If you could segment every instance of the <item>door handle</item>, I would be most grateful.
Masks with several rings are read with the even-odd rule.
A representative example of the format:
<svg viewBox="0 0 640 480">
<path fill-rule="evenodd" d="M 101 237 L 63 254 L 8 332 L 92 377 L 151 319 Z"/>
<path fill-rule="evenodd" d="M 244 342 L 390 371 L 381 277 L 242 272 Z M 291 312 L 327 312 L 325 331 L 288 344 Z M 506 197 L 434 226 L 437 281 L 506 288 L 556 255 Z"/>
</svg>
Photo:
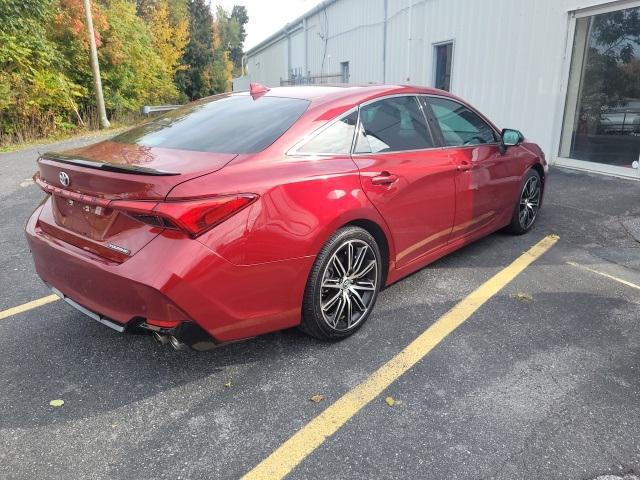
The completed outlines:
<svg viewBox="0 0 640 480">
<path fill-rule="evenodd" d="M 398 180 L 398 176 L 394 174 L 390 174 L 389 172 L 382 172 L 382 174 L 371 178 L 372 185 L 389 185 L 394 183 Z"/>
</svg>

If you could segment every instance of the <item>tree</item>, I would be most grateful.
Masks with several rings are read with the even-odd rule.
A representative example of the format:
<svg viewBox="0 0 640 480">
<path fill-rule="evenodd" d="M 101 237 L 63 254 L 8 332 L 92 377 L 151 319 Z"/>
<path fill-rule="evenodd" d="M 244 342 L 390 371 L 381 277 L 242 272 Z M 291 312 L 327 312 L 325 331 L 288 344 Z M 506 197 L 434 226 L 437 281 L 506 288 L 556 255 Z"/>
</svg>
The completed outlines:
<svg viewBox="0 0 640 480">
<path fill-rule="evenodd" d="M 640 59 L 636 54 L 640 47 L 640 8 L 631 8 L 593 17 L 590 30 L 589 47 L 585 67 L 581 103 L 581 113 L 593 124 L 597 126 L 603 112 L 616 107 L 625 106 L 628 98 L 640 98 Z"/>
<path fill-rule="evenodd" d="M 216 12 L 215 22 L 207 0 L 91 0 L 94 29 L 94 38 L 97 45 L 107 110 L 117 120 L 124 118 L 120 113 L 135 112 L 145 103 L 173 103 L 230 90 L 232 75 L 241 72 L 242 45 L 246 36 L 245 27 L 248 19 L 246 8 L 235 6 L 230 14 L 220 7 Z M 37 138 L 95 124 L 96 112 L 92 74 L 89 62 L 89 37 L 84 18 L 83 0 L 0 0 L 0 144 Z"/>
<path fill-rule="evenodd" d="M 216 17 L 214 23 L 214 58 L 212 85 L 213 89 L 216 93 L 230 90 L 234 69 L 234 65 L 230 57 L 231 49 L 238 44 L 240 36 L 240 27 L 237 21 L 229 16 L 222 6 L 218 6 L 216 10 Z M 242 47 L 240 42 L 240 49 Z"/>
<path fill-rule="evenodd" d="M 136 4 L 136 14 L 146 20 L 149 20 L 152 16 L 154 12 L 158 7 L 158 0 L 135 0 Z"/>
<path fill-rule="evenodd" d="M 213 31 L 213 18 L 210 10 L 203 0 L 189 0 L 187 4 L 189 16 L 189 41 L 186 47 L 182 61 L 187 67 L 177 72 L 176 80 L 179 87 L 191 100 L 209 95 L 213 92 L 211 81 L 211 72 L 214 60 Z"/>
<path fill-rule="evenodd" d="M 170 14 L 169 3 L 165 0 L 159 0 L 156 5 L 155 9 L 150 13 L 149 23 L 153 41 L 154 48 L 162 61 L 165 73 L 168 77 L 173 78 L 178 70 L 186 68 L 181 64 L 181 60 L 188 42 L 188 33 L 189 29 L 188 20 L 185 18 L 173 22 Z"/>
<path fill-rule="evenodd" d="M 40 133 L 52 133 L 60 129 L 73 128 L 70 119 L 75 117 L 79 120 L 77 100 L 86 92 L 65 73 L 69 65 L 50 35 L 49 28 L 54 18 L 57 6 L 55 0 L 0 0 L 0 141 L 24 140 Z"/>
<path fill-rule="evenodd" d="M 243 45 L 246 38 L 246 31 L 245 26 L 249 20 L 248 14 L 245 6 L 234 5 L 230 18 L 235 20 L 239 26 L 239 35 L 237 41 L 230 47 L 230 58 L 234 65 L 234 69 L 236 74 L 240 75 L 244 74 L 242 62 L 243 56 Z"/>
<path fill-rule="evenodd" d="M 178 94 L 172 78 L 166 71 L 165 65 L 155 49 L 150 28 L 136 13 L 135 4 L 129 0 L 110 0 L 106 12 L 109 29 L 103 33 L 103 46 L 100 51 L 102 60 L 105 92 L 105 98 L 108 108 L 118 111 L 137 111 L 144 103 L 159 103 L 177 100 Z"/>
</svg>

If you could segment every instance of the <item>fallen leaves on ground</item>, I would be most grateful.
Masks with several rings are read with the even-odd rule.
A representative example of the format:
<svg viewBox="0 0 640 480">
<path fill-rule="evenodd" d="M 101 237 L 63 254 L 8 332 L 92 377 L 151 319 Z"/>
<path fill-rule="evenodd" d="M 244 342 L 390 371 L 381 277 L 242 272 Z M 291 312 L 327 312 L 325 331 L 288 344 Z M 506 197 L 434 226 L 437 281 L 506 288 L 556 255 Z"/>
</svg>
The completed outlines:
<svg viewBox="0 0 640 480">
<path fill-rule="evenodd" d="M 232 381 L 230 380 L 228 380 L 224 385 L 225 388 L 229 388 L 233 386 Z"/>
<path fill-rule="evenodd" d="M 64 405 L 64 400 L 60 399 L 54 399 L 49 402 L 49 405 L 53 407 L 60 407 Z"/>
<path fill-rule="evenodd" d="M 393 397 L 389 396 L 385 398 L 385 403 L 386 401 L 387 405 L 392 407 L 393 406 L 396 404 L 396 400 Z"/>
<path fill-rule="evenodd" d="M 521 292 L 518 292 L 518 293 L 510 295 L 511 297 L 512 298 L 524 303 L 531 303 L 534 301 L 533 297 L 529 294 Z"/>
<path fill-rule="evenodd" d="M 310 401 L 315 402 L 313 403 L 318 403 L 324 400 L 324 396 L 320 394 L 317 394 L 310 397 Z"/>
</svg>

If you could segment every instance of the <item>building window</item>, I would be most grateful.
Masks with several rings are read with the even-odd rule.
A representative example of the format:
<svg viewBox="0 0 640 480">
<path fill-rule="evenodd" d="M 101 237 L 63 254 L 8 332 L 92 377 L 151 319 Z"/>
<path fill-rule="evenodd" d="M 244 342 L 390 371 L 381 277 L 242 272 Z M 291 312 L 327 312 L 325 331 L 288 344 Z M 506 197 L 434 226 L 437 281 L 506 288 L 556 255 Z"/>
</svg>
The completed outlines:
<svg viewBox="0 0 640 480">
<path fill-rule="evenodd" d="M 347 84 L 345 83 L 349 83 L 349 76 L 350 78 L 349 69 L 349 63 L 348 61 L 346 62 L 342 62 L 340 63 L 341 71 L 341 82 Z"/>
<path fill-rule="evenodd" d="M 561 157 L 600 163 L 614 166 L 631 168 L 640 155 L 640 7 L 577 18 L 560 149 Z"/>
<path fill-rule="evenodd" d="M 453 57 L 453 49 L 454 45 L 453 42 L 439 44 L 434 46 L 435 66 L 434 86 L 439 89 L 447 91 L 450 91 L 451 87 L 451 77 Z"/>
</svg>

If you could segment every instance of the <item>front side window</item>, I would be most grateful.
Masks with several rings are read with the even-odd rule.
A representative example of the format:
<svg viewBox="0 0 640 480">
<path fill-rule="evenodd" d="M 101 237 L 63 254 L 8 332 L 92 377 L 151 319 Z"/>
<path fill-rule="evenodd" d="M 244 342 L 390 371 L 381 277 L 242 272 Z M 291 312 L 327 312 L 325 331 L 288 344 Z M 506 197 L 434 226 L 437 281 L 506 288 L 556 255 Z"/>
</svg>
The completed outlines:
<svg viewBox="0 0 640 480">
<path fill-rule="evenodd" d="M 430 97 L 428 101 L 431 107 L 442 132 L 446 146 L 463 146 L 472 145 L 489 144 L 497 142 L 497 137 L 492 127 L 475 113 L 460 103 L 450 100 L 442 98 Z"/>
<path fill-rule="evenodd" d="M 378 153 L 417 150 L 431 148 L 435 146 L 424 116 L 416 98 L 411 96 L 403 96 L 385 99 L 366 105 L 360 109 L 361 128 L 358 134 L 355 153 Z"/>
<path fill-rule="evenodd" d="M 357 118 L 357 112 L 354 112 L 335 122 L 314 137 L 297 150 L 298 153 L 319 154 L 350 154 Z"/>
<path fill-rule="evenodd" d="M 298 99 L 265 96 L 255 99 L 248 95 L 226 95 L 219 97 L 208 98 L 187 105 L 115 137 L 114 141 L 128 144 L 205 152 L 240 154 L 260 152 L 272 144 L 296 122 L 308 107 L 310 101 Z"/>
</svg>

